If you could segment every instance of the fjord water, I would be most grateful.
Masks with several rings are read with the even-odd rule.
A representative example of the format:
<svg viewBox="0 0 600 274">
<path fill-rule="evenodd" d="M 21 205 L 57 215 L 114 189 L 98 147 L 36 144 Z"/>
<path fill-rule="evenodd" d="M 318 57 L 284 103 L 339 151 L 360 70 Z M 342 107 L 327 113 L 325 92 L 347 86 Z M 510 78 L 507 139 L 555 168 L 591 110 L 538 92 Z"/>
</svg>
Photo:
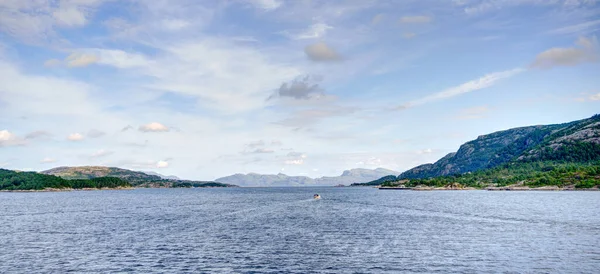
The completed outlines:
<svg viewBox="0 0 600 274">
<path fill-rule="evenodd" d="M 432 272 L 597 273 L 600 266 L 600 192 L 497 192 L 475 191 L 386 191 L 369 188 L 237 188 L 215 189 L 141 189 L 126 191 L 88 191 L 47 193 L 0 193 L 0 273 L 127 272 L 152 273 L 170 272 L 243 272 L 333 273 Z M 322 200 L 312 200 L 314 193 L 322 194 Z"/>
</svg>

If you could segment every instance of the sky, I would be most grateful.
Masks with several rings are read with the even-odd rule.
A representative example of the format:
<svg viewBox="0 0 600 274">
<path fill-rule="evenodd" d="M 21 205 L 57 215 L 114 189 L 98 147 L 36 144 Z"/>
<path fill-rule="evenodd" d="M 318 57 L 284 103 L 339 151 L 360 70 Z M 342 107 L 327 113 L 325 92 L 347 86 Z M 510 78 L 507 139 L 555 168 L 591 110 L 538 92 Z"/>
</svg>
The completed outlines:
<svg viewBox="0 0 600 274">
<path fill-rule="evenodd" d="M 436 160 L 478 136 L 505 129 L 538 124 L 552 124 L 587 118 L 600 112 L 600 0 L 416 0 L 379 1 L 231 0 L 209 1 L 179 0 L 0 0 L 0 168 L 38 171 L 60 166 L 103 165 L 175 175 L 185 179 L 208 180 L 237 173 L 289 174 L 314 177 L 339 175 L 344 169 L 385 167 L 399 172 Z"/>
</svg>

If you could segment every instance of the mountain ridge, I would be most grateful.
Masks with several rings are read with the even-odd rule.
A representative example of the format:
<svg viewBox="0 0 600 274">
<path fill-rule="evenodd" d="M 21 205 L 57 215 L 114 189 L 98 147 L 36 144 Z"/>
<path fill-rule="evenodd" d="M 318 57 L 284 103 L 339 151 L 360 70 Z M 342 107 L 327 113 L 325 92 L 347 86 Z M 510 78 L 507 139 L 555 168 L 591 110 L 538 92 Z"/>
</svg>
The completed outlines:
<svg viewBox="0 0 600 274">
<path fill-rule="evenodd" d="M 311 178 L 307 176 L 289 176 L 283 173 L 273 174 L 267 174 L 249 173 L 245 174 L 239 173 L 215 179 L 216 182 L 235 184 L 237 185 L 249 187 L 256 186 L 322 186 L 347 185 L 358 182 L 363 182 L 367 180 L 373 180 L 383 176 L 400 174 L 400 172 L 382 168 L 371 169 L 359 168 L 344 170 L 340 176 L 324 176 L 317 178 Z"/>
<path fill-rule="evenodd" d="M 475 140 L 469 141 L 460 146 L 456 152 L 450 153 L 433 163 L 423 164 L 399 174 L 398 179 L 418 179 L 466 173 L 493 168 L 511 162 L 554 161 L 558 160 L 579 161 L 591 161 L 600 159 L 600 115 L 596 114 L 590 118 L 559 124 L 526 126 L 509 129 L 478 136 Z"/>
</svg>

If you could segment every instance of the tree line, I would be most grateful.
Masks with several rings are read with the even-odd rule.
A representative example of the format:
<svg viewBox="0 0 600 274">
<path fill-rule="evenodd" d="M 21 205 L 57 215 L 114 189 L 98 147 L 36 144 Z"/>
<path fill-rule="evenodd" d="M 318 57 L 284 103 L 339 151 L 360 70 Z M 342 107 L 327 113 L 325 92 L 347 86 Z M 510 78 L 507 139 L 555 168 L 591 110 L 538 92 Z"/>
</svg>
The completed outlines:
<svg viewBox="0 0 600 274">
<path fill-rule="evenodd" d="M 131 187 L 130 183 L 119 178 L 111 177 L 101 177 L 90 179 L 82 179 L 68 180 L 52 175 L 47 175 L 34 172 L 20 172 L 2 169 L 0 169 L 0 190 L 42 190 L 48 188 L 62 189 L 105 188 Z"/>
</svg>

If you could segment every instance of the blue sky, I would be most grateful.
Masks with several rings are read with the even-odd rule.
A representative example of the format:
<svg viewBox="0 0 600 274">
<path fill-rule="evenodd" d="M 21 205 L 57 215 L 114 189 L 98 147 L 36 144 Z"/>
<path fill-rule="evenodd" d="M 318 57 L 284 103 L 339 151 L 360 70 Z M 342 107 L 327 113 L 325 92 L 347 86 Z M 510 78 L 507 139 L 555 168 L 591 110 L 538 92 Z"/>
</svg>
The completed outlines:
<svg viewBox="0 0 600 274">
<path fill-rule="evenodd" d="M 65 165 L 103 165 L 150 171 L 192 179 L 211 179 L 240 172 L 317 176 L 339 175 L 345 169 L 382 167 L 401 171 L 436 160 L 477 136 L 514 127 L 565 122 L 585 118 L 600 112 L 600 0 L 543 0 L 305 1 L 262 0 L 242 1 L 152 1 L 76 0 L 52 1 L 0 0 L 0 168 L 37 171 Z"/>
</svg>

